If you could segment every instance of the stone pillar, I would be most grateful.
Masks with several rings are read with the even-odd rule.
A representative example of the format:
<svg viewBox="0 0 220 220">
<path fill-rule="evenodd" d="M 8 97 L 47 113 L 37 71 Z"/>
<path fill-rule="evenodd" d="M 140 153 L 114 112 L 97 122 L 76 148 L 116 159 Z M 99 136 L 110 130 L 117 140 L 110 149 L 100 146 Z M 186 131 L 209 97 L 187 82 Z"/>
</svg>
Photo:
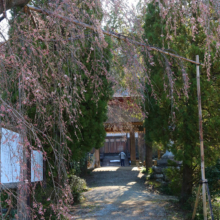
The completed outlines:
<svg viewBox="0 0 220 220">
<path fill-rule="evenodd" d="M 130 132 L 130 151 L 131 161 L 131 165 L 136 165 L 136 153 L 135 138 L 135 133 L 134 132 Z"/>
<path fill-rule="evenodd" d="M 101 167 L 100 166 L 100 150 L 99 149 L 95 149 L 95 168 Z"/>
</svg>

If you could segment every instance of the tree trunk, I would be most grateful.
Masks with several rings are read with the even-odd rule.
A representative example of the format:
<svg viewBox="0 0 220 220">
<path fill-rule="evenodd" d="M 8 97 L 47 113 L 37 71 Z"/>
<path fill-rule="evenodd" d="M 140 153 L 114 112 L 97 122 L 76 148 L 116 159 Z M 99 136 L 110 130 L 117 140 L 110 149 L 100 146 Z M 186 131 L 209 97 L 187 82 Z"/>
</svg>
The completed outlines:
<svg viewBox="0 0 220 220">
<path fill-rule="evenodd" d="M 188 199 L 192 196 L 192 191 L 193 183 L 192 181 L 193 177 L 193 173 L 192 166 L 190 166 L 187 164 L 183 164 L 183 175 L 182 186 L 181 197 L 180 201 L 182 204 L 186 203 Z"/>
<path fill-rule="evenodd" d="M 99 168 L 100 166 L 100 153 L 99 149 L 95 149 L 95 168 Z"/>
<path fill-rule="evenodd" d="M 144 133 L 139 133 L 138 136 L 138 144 L 139 150 L 138 148 L 139 154 L 139 161 L 143 163 L 143 162 L 145 158 L 144 159 L 145 155 L 144 157 L 145 153 L 145 149 L 143 148 L 145 148 L 144 143 Z"/>
<path fill-rule="evenodd" d="M 87 156 L 86 154 L 85 158 L 80 161 L 81 165 L 81 168 L 80 177 L 83 177 L 87 175 Z"/>
<path fill-rule="evenodd" d="M 146 143 L 146 158 L 145 163 L 146 161 L 145 165 L 146 163 L 146 169 L 148 170 L 151 166 L 152 168 L 152 142 L 148 142 L 150 143 Z"/>
<path fill-rule="evenodd" d="M 135 132 L 130 132 L 130 153 L 131 161 L 131 165 L 136 165 L 136 149 L 135 136 Z"/>
<path fill-rule="evenodd" d="M 10 9 L 14 7 L 20 6 L 21 7 L 26 5 L 30 0 L 6 0 L 6 10 Z M 4 7 L 2 3 L 2 1 L 0 1 L 0 14 L 3 13 L 4 9 Z"/>
</svg>

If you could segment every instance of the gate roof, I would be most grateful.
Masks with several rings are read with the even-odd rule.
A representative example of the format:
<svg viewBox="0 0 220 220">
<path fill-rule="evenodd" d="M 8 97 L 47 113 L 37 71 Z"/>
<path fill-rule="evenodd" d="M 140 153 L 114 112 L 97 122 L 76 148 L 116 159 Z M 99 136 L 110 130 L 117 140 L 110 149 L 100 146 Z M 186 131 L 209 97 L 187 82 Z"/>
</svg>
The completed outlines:
<svg viewBox="0 0 220 220">
<path fill-rule="evenodd" d="M 140 107 L 137 103 L 137 99 L 129 96 L 118 96 L 114 95 L 112 100 L 109 101 L 108 106 L 108 118 L 106 122 L 104 124 L 106 131 L 107 132 L 122 132 L 139 131 L 143 131 L 143 121 L 144 119 L 142 111 Z"/>
</svg>

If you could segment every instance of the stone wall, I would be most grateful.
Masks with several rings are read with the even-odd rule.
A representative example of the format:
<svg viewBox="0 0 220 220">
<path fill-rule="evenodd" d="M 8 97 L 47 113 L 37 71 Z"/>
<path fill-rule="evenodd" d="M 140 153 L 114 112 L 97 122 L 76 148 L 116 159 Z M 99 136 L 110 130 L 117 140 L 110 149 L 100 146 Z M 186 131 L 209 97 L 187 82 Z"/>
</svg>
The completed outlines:
<svg viewBox="0 0 220 220">
<path fill-rule="evenodd" d="M 170 169 L 179 169 L 180 171 L 180 167 L 182 163 L 181 162 L 172 160 L 172 165 L 169 165 L 168 161 L 167 159 L 165 164 L 165 159 L 161 159 L 164 160 L 156 166 L 152 166 L 153 173 L 151 177 L 152 178 L 156 180 L 157 182 L 164 183 L 169 182 L 169 180 L 166 174 L 167 169 L 169 168 Z M 177 166 L 172 166 L 175 164 Z"/>
</svg>

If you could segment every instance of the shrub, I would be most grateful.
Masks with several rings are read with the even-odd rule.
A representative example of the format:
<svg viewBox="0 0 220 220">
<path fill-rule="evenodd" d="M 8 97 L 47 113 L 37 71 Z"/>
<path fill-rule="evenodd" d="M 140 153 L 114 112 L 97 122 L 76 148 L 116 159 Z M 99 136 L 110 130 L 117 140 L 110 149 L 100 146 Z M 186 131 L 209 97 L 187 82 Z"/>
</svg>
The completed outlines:
<svg viewBox="0 0 220 220">
<path fill-rule="evenodd" d="M 220 197 L 220 158 L 215 165 L 210 167 L 207 167 L 205 171 L 206 173 L 206 179 L 208 179 L 208 182 L 210 193 L 212 197 L 213 198 Z"/>
<path fill-rule="evenodd" d="M 218 201 L 214 200 L 212 200 L 212 208 L 214 216 L 214 219 L 219 220 L 220 218 L 220 203 Z M 199 203 L 197 209 L 195 220 L 202 220 L 204 219 L 203 212 L 203 208 L 202 197 L 200 197 Z M 207 219 L 210 220 L 211 220 L 210 210 L 209 208 L 209 204 L 207 203 L 208 214 Z M 195 197 L 191 199 L 192 202 L 192 206 L 194 209 Z"/>
<path fill-rule="evenodd" d="M 214 217 L 214 219 L 220 219 L 220 201 L 216 198 L 219 198 L 220 196 L 220 160 L 218 160 L 216 164 L 213 166 L 207 167 L 205 171 L 206 171 L 206 179 L 208 179 L 208 184 L 211 196 L 212 201 L 212 205 Z M 200 198 L 199 204 L 195 220 L 203 220 L 203 211 L 202 198 Z M 194 206 L 196 191 L 195 189 L 194 196 L 192 199 L 192 206 Z M 209 213 L 208 211 L 208 219 L 211 219 Z M 207 206 L 209 210 L 209 205 L 207 202 Z"/>
<path fill-rule="evenodd" d="M 167 184 L 162 187 L 162 192 L 166 194 L 178 196 L 180 195 L 182 185 L 181 187 L 182 180 L 181 182 L 182 176 L 181 168 L 173 167 L 169 167 L 165 169 L 164 168 L 164 173 L 166 178 L 165 179 L 170 181 Z"/>
<path fill-rule="evenodd" d="M 72 174 L 72 175 L 69 176 L 69 182 L 71 189 L 74 200 L 74 202 L 78 203 L 79 202 L 80 202 L 82 192 L 86 191 L 87 189 L 86 181 L 83 179 L 77 176 Z"/>
<path fill-rule="evenodd" d="M 145 167 L 142 167 L 141 169 L 141 173 L 147 173 L 147 171 Z"/>
</svg>

